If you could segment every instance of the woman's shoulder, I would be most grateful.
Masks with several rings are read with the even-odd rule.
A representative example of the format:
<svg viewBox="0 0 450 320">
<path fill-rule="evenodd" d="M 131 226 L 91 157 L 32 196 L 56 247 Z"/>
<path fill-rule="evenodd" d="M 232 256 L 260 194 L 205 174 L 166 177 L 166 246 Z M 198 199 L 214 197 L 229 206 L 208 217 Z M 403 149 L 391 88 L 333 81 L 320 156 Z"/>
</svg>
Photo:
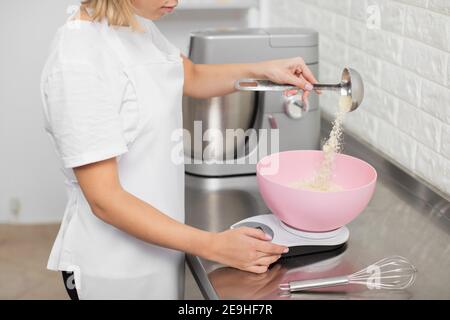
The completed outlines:
<svg viewBox="0 0 450 320">
<path fill-rule="evenodd" d="M 87 21 L 75 20 L 77 21 L 69 21 L 59 28 L 56 33 L 50 47 L 49 57 L 46 66 L 46 72 L 51 73 L 54 69 L 64 65 L 79 65 L 90 66 L 95 70 L 100 71 L 111 67 L 115 63 L 114 56 L 108 47 L 102 33 L 100 24 Z"/>
</svg>

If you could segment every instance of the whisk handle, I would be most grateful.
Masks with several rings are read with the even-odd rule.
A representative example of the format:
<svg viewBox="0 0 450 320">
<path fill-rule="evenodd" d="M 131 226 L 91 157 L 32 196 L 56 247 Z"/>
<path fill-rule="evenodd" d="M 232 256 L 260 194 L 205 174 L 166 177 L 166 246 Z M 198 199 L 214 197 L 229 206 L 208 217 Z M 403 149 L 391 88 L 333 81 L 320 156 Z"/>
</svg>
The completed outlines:
<svg viewBox="0 0 450 320">
<path fill-rule="evenodd" d="M 343 285 L 349 284 L 349 280 L 348 276 L 339 276 L 341 277 L 336 277 L 320 279 L 306 280 L 298 281 L 294 281 L 287 284 L 281 284 L 279 288 L 283 291 L 295 292 L 308 290 L 313 289 Z"/>
</svg>

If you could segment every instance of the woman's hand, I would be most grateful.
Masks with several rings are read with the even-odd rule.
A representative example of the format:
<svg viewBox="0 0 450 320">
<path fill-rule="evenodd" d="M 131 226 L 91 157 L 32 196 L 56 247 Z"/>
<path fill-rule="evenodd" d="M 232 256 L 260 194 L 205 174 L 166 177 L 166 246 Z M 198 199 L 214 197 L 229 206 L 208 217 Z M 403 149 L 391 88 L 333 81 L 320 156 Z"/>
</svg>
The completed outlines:
<svg viewBox="0 0 450 320">
<path fill-rule="evenodd" d="M 220 263 L 229 266 L 245 271 L 256 273 L 265 273 L 270 265 L 278 260 L 282 253 L 288 252 L 288 248 L 283 246 L 277 245 L 270 242 L 271 238 L 262 231 L 254 228 L 243 227 L 237 229 L 229 230 L 213 235 L 213 239 L 211 245 L 209 259 Z"/>
<path fill-rule="evenodd" d="M 313 89 L 313 84 L 318 83 L 315 77 L 302 58 L 295 58 L 262 62 L 257 65 L 260 71 L 265 78 L 279 84 L 287 84 L 296 86 L 302 90 L 303 90 L 303 101 L 307 103 L 308 96 Z M 298 90 L 287 91 L 288 95 L 296 94 Z"/>
</svg>

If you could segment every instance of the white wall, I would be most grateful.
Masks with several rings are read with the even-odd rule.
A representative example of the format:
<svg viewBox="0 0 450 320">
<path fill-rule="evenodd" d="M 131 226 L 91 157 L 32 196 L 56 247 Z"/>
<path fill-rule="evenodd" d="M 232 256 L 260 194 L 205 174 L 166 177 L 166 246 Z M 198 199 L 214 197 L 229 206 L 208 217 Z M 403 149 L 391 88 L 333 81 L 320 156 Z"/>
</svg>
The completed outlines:
<svg viewBox="0 0 450 320">
<path fill-rule="evenodd" d="M 265 0 L 270 5 L 268 24 L 274 26 L 308 26 L 317 29 L 321 33 L 320 48 L 320 81 L 338 82 L 342 68 L 348 64 L 361 72 L 366 84 L 366 98 L 362 106 L 347 117 L 346 128 L 390 157 L 410 171 L 418 175 L 445 193 L 450 195 L 450 0 Z M 337 100 L 335 96 L 325 93 L 321 99 L 322 107 L 328 115 L 334 113 Z M 376 11 L 380 12 L 380 25 L 376 23 Z"/>
<path fill-rule="evenodd" d="M 160 29 L 177 47 L 181 49 L 184 54 L 188 55 L 190 35 L 191 32 L 196 31 L 213 28 L 236 27 L 247 27 L 253 22 L 249 16 L 249 10 L 243 9 L 186 9 L 177 9 L 179 10 L 161 20 L 156 23 Z"/>
<path fill-rule="evenodd" d="M 260 15 L 259 9 L 261 0 L 180 0 L 178 9 L 172 14 L 167 16 L 156 22 L 161 31 L 186 55 L 188 54 L 190 36 L 191 32 L 207 29 L 216 28 L 230 28 L 259 27 Z"/>
<path fill-rule="evenodd" d="M 62 215 L 65 203 L 65 191 L 55 154 L 43 128 L 39 88 L 40 76 L 50 42 L 57 27 L 64 23 L 67 16 L 66 9 L 70 5 L 77 2 L 73 0 L 42 0 L 36 1 L 24 0 L 0 1 L 0 4 L 0 122 L 0 221 L 13 221 L 42 222 L 59 220 Z M 15 198 L 21 204 L 18 218 L 12 216 L 10 207 Z"/>
</svg>

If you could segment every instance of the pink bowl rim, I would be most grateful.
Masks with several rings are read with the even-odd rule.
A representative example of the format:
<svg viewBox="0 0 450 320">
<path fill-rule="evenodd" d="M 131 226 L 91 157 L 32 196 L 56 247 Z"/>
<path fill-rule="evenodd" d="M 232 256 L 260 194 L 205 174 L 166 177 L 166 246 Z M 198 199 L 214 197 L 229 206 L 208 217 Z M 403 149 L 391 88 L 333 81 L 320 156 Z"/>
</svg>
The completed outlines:
<svg viewBox="0 0 450 320">
<path fill-rule="evenodd" d="M 326 194 L 333 194 L 349 192 L 357 191 L 368 187 L 377 182 L 378 174 L 375 168 L 367 162 L 358 158 L 345 154 L 339 153 L 338 156 L 346 158 L 351 158 L 364 164 L 368 166 L 372 170 L 374 174 L 374 178 L 369 182 L 359 187 L 353 188 L 337 191 L 326 191 L 328 192 L 320 191 L 308 190 L 306 189 L 300 191 L 304 192 Z M 269 182 L 290 190 L 297 190 L 278 182 L 274 181 L 267 176 L 260 174 L 260 167 L 262 166 L 262 162 L 267 159 L 276 155 L 286 154 L 291 153 L 324 153 L 320 150 L 292 150 L 290 151 L 285 151 L 271 154 L 264 157 L 257 163 L 256 172 L 257 170 L 257 176 L 268 181 Z"/>
</svg>

